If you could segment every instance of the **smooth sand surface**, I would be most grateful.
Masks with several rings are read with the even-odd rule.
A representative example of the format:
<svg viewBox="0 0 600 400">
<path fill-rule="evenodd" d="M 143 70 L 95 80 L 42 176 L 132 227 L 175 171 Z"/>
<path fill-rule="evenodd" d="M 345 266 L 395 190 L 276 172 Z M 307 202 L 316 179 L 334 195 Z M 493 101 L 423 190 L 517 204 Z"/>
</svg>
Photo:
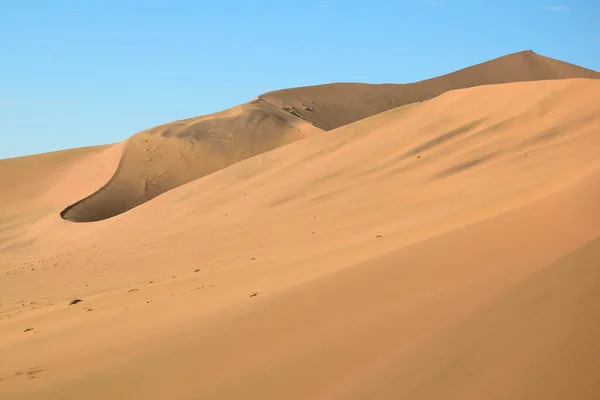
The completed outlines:
<svg viewBox="0 0 600 400">
<path fill-rule="evenodd" d="M 62 214 L 65 219 L 76 222 L 88 222 L 106 219 L 127 211 L 169 190 L 248 158 L 327 130 L 331 130 L 397 107 L 430 99 L 450 90 L 502 83 L 573 78 L 600 79 L 600 73 L 539 55 L 529 51 L 523 51 L 498 58 L 438 77 L 410 84 L 372 84 L 340 83 L 282 90 L 263 94 L 250 102 L 219 113 L 166 124 L 139 133 L 129 140 L 117 173 L 102 189 L 75 203 Z"/>
<path fill-rule="evenodd" d="M 112 145 L 81 148 L 24 157 L 0 160 L 0 231 L 0 252 L 6 253 L 11 247 L 27 243 L 31 239 L 24 239 L 26 231 L 39 219 L 54 215 L 57 207 L 63 208 L 71 202 L 83 197 L 103 186 L 114 174 L 123 149 L 124 143 Z"/>
<path fill-rule="evenodd" d="M 0 398 L 5 399 L 532 399 L 600 399 L 600 243 L 600 140 L 600 80 L 566 79 L 484 86 L 447 92 L 429 101 L 411 104 L 254 156 L 167 192 L 118 216 L 93 223 L 75 223 L 61 219 L 59 212 L 82 195 L 78 182 L 95 170 L 89 193 L 111 178 L 123 159 L 128 142 L 100 149 L 81 149 L 39 164 L 16 159 L 5 161 L 0 178 L 25 200 L 17 201 L 3 189 L 2 208 L 3 237 L 0 249 Z M 26 206 L 36 218 L 23 219 Z M 16 179 L 22 170 L 27 183 Z"/>
</svg>

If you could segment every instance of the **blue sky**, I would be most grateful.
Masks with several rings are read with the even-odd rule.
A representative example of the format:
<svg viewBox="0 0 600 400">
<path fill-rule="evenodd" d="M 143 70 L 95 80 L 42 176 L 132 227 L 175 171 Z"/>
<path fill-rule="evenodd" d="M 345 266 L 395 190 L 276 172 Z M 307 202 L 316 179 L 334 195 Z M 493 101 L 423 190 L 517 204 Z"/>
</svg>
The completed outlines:
<svg viewBox="0 0 600 400">
<path fill-rule="evenodd" d="M 0 158 L 120 141 L 141 130 L 170 121 L 215 112 L 250 100 L 259 94 L 275 89 L 340 81 L 407 83 L 432 77 L 512 52 L 530 49 L 541 54 L 600 71 L 600 1 L 516 0 L 443 0 L 437 1 L 403 0 L 309 0 L 297 1 L 263 0 L 244 1 L 124 0 L 0 0 Z"/>
</svg>

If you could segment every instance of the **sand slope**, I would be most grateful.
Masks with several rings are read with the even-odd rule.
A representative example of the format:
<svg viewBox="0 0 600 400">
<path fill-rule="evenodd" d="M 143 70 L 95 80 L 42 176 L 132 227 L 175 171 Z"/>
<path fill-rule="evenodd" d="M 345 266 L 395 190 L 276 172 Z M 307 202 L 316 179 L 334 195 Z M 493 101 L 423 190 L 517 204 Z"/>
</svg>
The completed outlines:
<svg viewBox="0 0 600 400">
<path fill-rule="evenodd" d="M 0 251 L 7 250 L 11 247 L 20 245 L 33 239 L 23 239 L 23 235 L 30 226 L 40 219 L 57 212 L 57 207 L 62 208 L 70 202 L 85 196 L 105 184 L 116 171 L 116 166 L 122 154 L 123 143 L 110 146 L 100 146 L 81 148 L 24 157 L 0 160 L 0 221 Z"/>
<path fill-rule="evenodd" d="M 399 106 L 432 98 L 450 90 L 497 83 L 573 78 L 600 78 L 600 73 L 525 51 L 502 57 L 436 78 L 410 84 L 370 85 L 366 84 L 344 83 L 289 89 L 264 94 L 251 102 L 220 113 L 161 125 L 133 136 L 129 141 L 117 173 L 106 186 L 63 212 L 63 218 L 76 222 L 87 222 L 105 219 L 124 212 L 176 187 L 242 160 L 322 131 L 333 129 Z"/>
<path fill-rule="evenodd" d="M 502 294 L 470 316 L 389 368 L 384 375 L 376 378 L 365 387 L 347 398 L 459 399 L 517 399 L 521 398 L 540 399 L 592 399 L 600 397 L 600 297 L 600 239 L 595 239 Z M 409 384 L 399 384 L 398 377 L 403 377 Z"/>
<path fill-rule="evenodd" d="M 97 146 L 60 151 L 23 157 L 4 159 L 0 159 L 0 185 L 5 189 L 0 192 L 0 201 L 2 205 L 12 204 L 32 198 L 47 190 L 50 186 L 54 185 L 57 178 L 56 174 L 64 173 L 64 169 L 69 166 L 88 155 L 102 150 L 106 146 Z M 79 175 L 84 175 L 80 171 Z"/>
<path fill-rule="evenodd" d="M 599 350 L 594 340 L 598 332 L 596 238 L 600 237 L 599 127 L 600 80 L 573 79 L 484 86 L 449 92 L 426 102 L 408 105 L 255 156 L 172 190 L 116 217 L 90 224 L 73 224 L 58 217 L 58 205 L 18 236 L 30 244 L 0 252 L 0 397 L 19 399 L 134 398 L 227 399 L 250 398 L 275 399 L 389 398 L 438 399 L 443 394 L 456 399 L 504 398 L 559 399 L 572 392 L 578 399 L 597 399 L 600 389 L 595 373 Z M 75 297 L 84 301 L 69 307 Z"/>
<path fill-rule="evenodd" d="M 260 95 L 261 99 L 281 107 L 289 108 L 302 117 L 327 130 L 337 128 L 381 112 L 407 104 L 430 99 L 450 90 L 493 84 L 558 79 L 579 78 L 600 79 L 600 73 L 592 70 L 540 55 L 528 50 L 507 55 L 434 78 L 407 84 L 382 84 L 338 83 L 280 90 Z"/>
</svg>

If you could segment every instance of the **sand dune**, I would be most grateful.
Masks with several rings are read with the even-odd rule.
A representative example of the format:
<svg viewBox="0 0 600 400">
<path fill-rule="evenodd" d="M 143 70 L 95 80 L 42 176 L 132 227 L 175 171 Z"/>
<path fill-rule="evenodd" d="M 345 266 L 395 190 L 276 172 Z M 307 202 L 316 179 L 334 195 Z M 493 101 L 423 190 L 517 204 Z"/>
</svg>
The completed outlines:
<svg viewBox="0 0 600 400">
<path fill-rule="evenodd" d="M 15 239 L 27 244 L 0 252 L 0 395 L 12 399 L 140 398 L 219 399 L 258 398 L 269 399 L 405 398 L 410 399 L 561 398 L 596 399 L 600 394 L 597 376 L 598 293 L 599 181 L 600 80 L 568 79 L 483 86 L 447 92 L 427 102 L 411 104 L 254 156 L 179 187 L 115 217 L 90 224 L 74 224 L 59 218 L 60 207 L 47 202 L 45 217 L 19 227 Z M 69 307 L 75 297 L 84 301 Z"/>
<path fill-rule="evenodd" d="M 307 122 L 295 117 L 260 100 L 255 101 L 217 114 L 179 121 L 142 132 L 129 139 L 125 148 L 116 173 L 103 187 L 63 210 L 62 215 L 67 220 L 78 222 L 98 221 L 117 215 L 149 200 L 164 192 L 254 155 L 265 152 L 310 135 L 319 130 Z"/>
<path fill-rule="evenodd" d="M 600 73 L 574 65 L 540 55 L 529 50 L 507 55 L 434 78 L 407 84 L 383 84 L 337 83 L 281 90 L 261 95 L 260 98 L 278 106 L 290 108 L 296 113 L 326 130 L 334 129 L 384 111 L 404 105 L 433 98 L 447 91 L 484 85 L 530 81 L 576 78 L 600 79 Z"/>
<path fill-rule="evenodd" d="M 261 95 L 251 102 L 220 113 L 176 122 L 156 127 L 133 136 L 129 141 L 117 174 L 103 188 L 64 210 L 63 218 L 76 222 L 87 222 L 105 219 L 124 212 L 176 187 L 216 171 L 234 163 L 322 131 L 333 129 L 399 106 L 430 99 L 450 90 L 498 83 L 573 78 L 600 78 L 600 73 L 525 51 L 502 57 L 439 77 L 411 84 L 390 84 L 378 85 L 342 83 L 282 90 Z"/>
</svg>

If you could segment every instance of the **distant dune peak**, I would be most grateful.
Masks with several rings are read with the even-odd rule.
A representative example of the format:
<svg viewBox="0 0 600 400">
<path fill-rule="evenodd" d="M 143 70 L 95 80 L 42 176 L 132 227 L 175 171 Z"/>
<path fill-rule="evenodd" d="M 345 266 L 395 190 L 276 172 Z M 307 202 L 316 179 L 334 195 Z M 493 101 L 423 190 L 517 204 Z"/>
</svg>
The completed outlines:
<svg viewBox="0 0 600 400">
<path fill-rule="evenodd" d="M 136 134 L 128 142 L 116 173 L 109 182 L 96 192 L 74 203 L 60 213 L 64 219 L 75 222 L 91 222 L 107 219 L 136 207 L 167 191 L 246 159 L 322 132 L 339 128 L 394 108 L 434 98 L 448 91 L 486 85 L 519 82 L 577 78 L 599 79 L 600 73 L 574 65 L 539 55 L 529 49 L 478 64 L 441 76 L 409 84 L 383 84 L 337 83 L 278 90 L 260 95 L 248 103 L 217 113 L 161 125 Z"/>
</svg>

